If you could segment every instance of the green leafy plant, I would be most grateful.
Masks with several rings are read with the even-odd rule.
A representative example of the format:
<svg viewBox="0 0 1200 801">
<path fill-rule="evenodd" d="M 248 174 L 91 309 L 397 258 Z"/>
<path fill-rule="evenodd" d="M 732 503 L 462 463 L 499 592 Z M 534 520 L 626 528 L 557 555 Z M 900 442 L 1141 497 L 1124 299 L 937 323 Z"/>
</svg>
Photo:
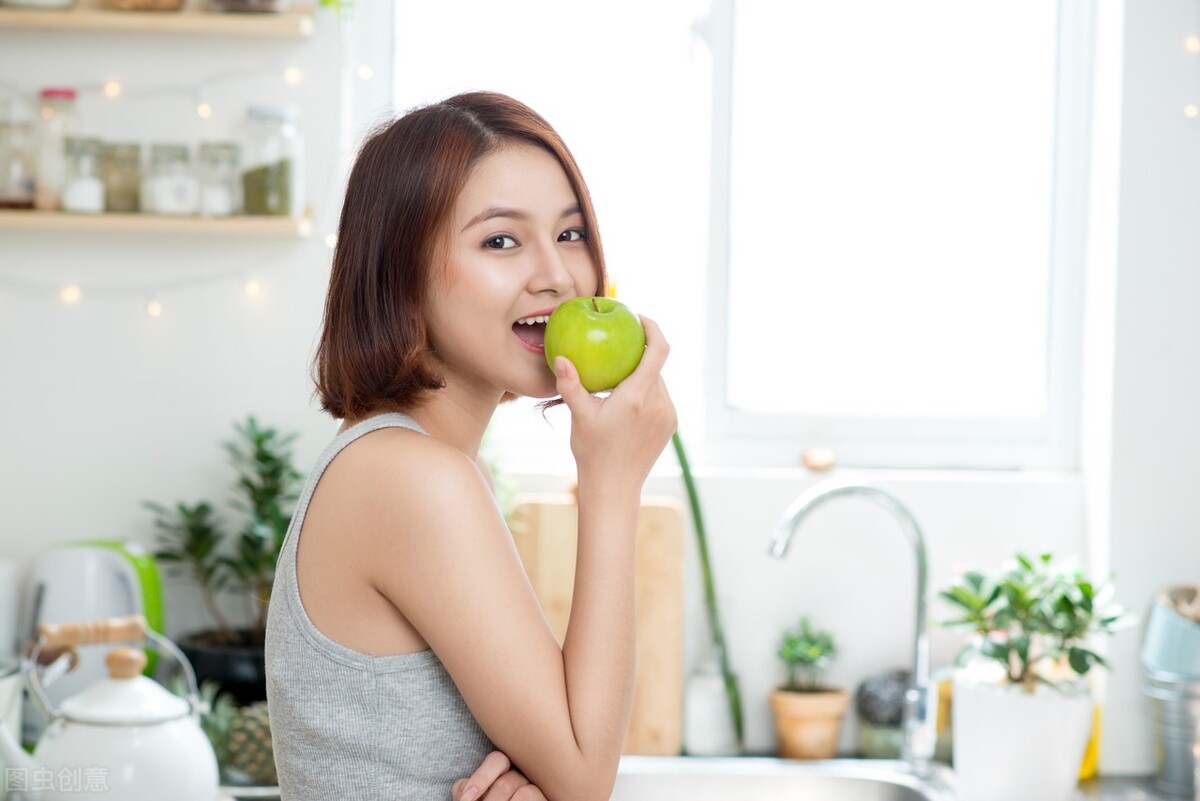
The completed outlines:
<svg viewBox="0 0 1200 801">
<path fill-rule="evenodd" d="M 814 628 L 808 617 L 802 617 L 796 627 L 783 631 L 777 653 L 787 669 L 787 683 L 781 688 L 786 691 L 807 693 L 828 691 L 821 680 L 837 654 L 835 639 L 831 632 Z"/>
<path fill-rule="evenodd" d="M 1054 565 L 1051 553 L 1034 558 L 1021 554 L 994 575 L 968 570 L 939 595 L 959 616 L 944 622 L 944 626 L 972 631 L 973 637 L 958 659 L 960 663 L 973 654 L 1002 666 L 1006 680 L 1031 692 L 1040 683 L 1055 685 L 1087 674 L 1095 665 L 1107 666 L 1104 658 L 1086 645 L 1090 637 L 1110 634 L 1132 619 L 1122 608 L 1111 602 L 1111 583 L 1097 587 L 1077 569 L 1067 569 Z"/>
<path fill-rule="evenodd" d="M 207 500 L 191 504 L 179 501 L 173 508 L 147 501 L 143 505 L 156 514 L 157 543 L 156 558 L 165 564 L 170 572 L 193 580 L 200 589 L 205 607 L 217 627 L 214 639 L 220 642 L 261 645 L 265 637 L 266 614 L 273 582 L 275 566 L 297 499 L 303 475 L 294 465 L 291 446 L 298 434 L 282 434 L 273 428 L 260 426 L 253 415 L 234 427 L 239 437 L 222 444 L 237 475 L 230 507 L 240 513 L 242 523 L 233 538 Z M 217 605 L 217 597 L 225 591 L 241 594 L 249 623 L 248 639 L 239 634 Z"/>
</svg>

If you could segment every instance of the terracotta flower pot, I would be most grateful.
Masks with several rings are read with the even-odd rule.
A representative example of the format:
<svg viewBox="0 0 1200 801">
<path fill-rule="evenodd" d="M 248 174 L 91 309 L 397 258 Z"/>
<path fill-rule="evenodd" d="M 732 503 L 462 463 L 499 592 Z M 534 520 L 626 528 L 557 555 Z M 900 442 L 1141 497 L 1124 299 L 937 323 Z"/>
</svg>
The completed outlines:
<svg viewBox="0 0 1200 801">
<path fill-rule="evenodd" d="M 835 757 L 844 715 L 849 707 L 850 697 L 849 692 L 838 690 L 811 692 L 796 692 L 776 689 L 770 696 L 771 706 L 774 714 L 779 745 L 779 752 L 782 757 L 796 759 L 826 759 Z"/>
</svg>

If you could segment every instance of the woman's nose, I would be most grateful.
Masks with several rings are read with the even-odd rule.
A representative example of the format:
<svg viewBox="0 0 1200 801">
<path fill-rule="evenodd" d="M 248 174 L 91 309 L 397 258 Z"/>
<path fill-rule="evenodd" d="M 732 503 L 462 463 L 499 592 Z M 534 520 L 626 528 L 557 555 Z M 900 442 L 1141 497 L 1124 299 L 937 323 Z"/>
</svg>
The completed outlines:
<svg viewBox="0 0 1200 801">
<path fill-rule="evenodd" d="M 534 256 L 535 260 L 534 270 L 530 282 L 531 292 L 538 293 L 550 291 L 559 294 L 569 291 L 574 285 L 574 278 L 566 262 L 564 255 L 551 245 L 547 245 L 538 249 Z"/>
</svg>

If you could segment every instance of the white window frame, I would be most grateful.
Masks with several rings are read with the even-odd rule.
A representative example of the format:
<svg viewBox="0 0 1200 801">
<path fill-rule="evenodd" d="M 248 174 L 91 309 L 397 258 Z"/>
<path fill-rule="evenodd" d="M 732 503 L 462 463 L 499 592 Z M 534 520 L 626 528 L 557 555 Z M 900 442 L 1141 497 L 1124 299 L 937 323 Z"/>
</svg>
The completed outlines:
<svg viewBox="0 0 1200 801">
<path fill-rule="evenodd" d="M 843 466 L 943 469 L 1078 470 L 1082 355 L 1082 306 L 1088 218 L 1091 89 L 1095 18 L 1088 0 L 1060 0 L 1057 84 L 1055 162 L 1048 337 L 1048 414 L 1034 420 L 913 419 L 747 413 L 727 405 L 730 249 L 731 125 L 735 0 L 714 0 L 707 30 L 713 58 L 711 207 L 707 302 L 706 348 L 710 358 L 706 379 L 706 461 L 731 466 L 796 467 L 807 448 L 829 447 Z M 786 354 L 778 354 L 780 369 L 787 369 Z"/>
</svg>

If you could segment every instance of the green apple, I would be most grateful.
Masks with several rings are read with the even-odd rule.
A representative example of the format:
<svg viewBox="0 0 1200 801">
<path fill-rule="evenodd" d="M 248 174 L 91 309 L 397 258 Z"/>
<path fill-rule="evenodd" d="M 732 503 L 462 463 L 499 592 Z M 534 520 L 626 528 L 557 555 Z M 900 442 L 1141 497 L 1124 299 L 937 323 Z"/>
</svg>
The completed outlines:
<svg viewBox="0 0 1200 801">
<path fill-rule="evenodd" d="M 583 387 L 592 393 L 610 390 L 631 374 L 640 362 L 645 348 L 645 334 L 639 317 L 625 305 L 609 297 L 581 297 L 564 302 L 555 309 L 546 324 L 544 343 L 546 360 L 552 371 L 556 356 L 563 356 L 572 362 L 579 374 Z"/>
</svg>

